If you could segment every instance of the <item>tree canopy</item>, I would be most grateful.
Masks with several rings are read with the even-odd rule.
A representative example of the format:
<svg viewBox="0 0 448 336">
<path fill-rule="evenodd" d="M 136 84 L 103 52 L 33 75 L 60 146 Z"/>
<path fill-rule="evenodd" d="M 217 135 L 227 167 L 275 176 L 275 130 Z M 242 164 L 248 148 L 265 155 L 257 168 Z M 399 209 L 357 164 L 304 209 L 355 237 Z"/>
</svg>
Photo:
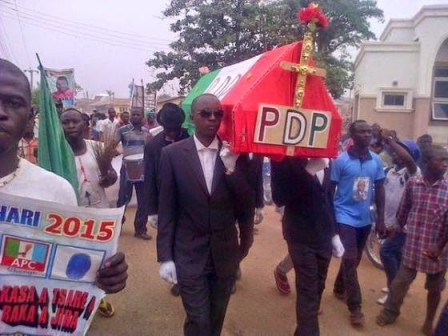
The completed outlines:
<svg viewBox="0 0 448 336">
<path fill-rule="evenodd" d="M 179 38 L 171 44 L 172 52 L 156 52 L 147 63 L 148 66 L 159 70 L 151 87 L 159 89 L 170 80 L 178 78 L 181 95 L 189 90 L 200 76 L 198 69 L 205 65 L 212 70 L 239 62 L 269 50 L 301 39 L 307 27 L 297 21 L 296 13 L 300 8 L 308 6 L 310 0 L 274 0 L 268 1 L 258 0 L 172 0 L 162 15 L 175 21 L 171 24 L 171 31 L 178 33 Z M 359 46 L 362 40 L 374 39 L 376 35 L 370 30 L 369 19 L 383 20 L 383 13 L 374 0 L 316 0 L 329 18 L 330 22 L 327 30 L 318 30 L 315 38 L 316 60 L 318 65 L 327 69 L 326 83 L 333 97 L 340 97 L 346 89 L 350 87 L 352 82 L 351 69 L 347 48 Z"/>
</svg>

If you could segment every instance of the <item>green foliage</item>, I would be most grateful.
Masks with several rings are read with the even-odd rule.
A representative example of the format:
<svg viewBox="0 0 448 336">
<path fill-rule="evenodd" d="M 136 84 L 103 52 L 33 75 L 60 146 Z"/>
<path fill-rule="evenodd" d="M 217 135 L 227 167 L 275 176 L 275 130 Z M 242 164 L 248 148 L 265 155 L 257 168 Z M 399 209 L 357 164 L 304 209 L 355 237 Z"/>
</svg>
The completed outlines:
<svg viewBox="0 0 448 336">
<path fill-rule="evenodd" d="M 274 0 L 268 1 L 246 0 L 172 0 L 163 14 L 166 18 L 175 19 L 171 26 L 172 31 L 179 34 L 179 39 L 171 44 L 172 52 L 156 52 L 147 63 L 148 66 L 159 70 L 156 76 L 157 80 L 149 85 L 158 90 L 168 81 L 178 77 L 180 83 L 180 94 L 184 94 L 199 78 L 198 68 L 205 65 L 212 70 L 239 62 L 274 48 L 300 39 L 307 28 L 298 22 L 296 15 L 299 9 L 308 5 L 312 1 L 302 0 Z M 328 30 L 319 30 L 315 37 L 318 64 L 326 68 L 328 73 L 326 81 L 331 94 L 336 98 L 342 95 L 345 89 L 351 87 L 351 64 L 348 60 L 347 48 L 360 46 L 361 40 L 376 38 L 370 30 L 368 20 L 372 18 L 382 20 L 383 14 L 374 0 L 316 0 L 330 19 Z"/>
</svg>

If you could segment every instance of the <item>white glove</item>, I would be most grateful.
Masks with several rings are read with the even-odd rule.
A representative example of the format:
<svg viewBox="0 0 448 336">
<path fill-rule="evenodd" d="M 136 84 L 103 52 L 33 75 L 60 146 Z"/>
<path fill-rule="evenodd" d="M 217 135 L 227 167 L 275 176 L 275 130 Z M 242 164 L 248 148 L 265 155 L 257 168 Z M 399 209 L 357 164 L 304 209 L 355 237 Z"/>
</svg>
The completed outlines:
<svg viewBox="0 0 448 336">
<path fill-rule="evenodd" d="M 173 284 L 177 284 L 177 278 L 176 269 L 175 265 L 173 261 L 166 261 L 168 262 L 163 262 L 160 264 L 159 273 L 160 277 L 164 280 L 168 282 Z"/>
<path fill-rule="evenodd" d="M 240 154 L 232 153 L 230 150 L 230 145 L 227 141 L 223 141 L 222 143 L 222 147 L 220 152 L 220 156 L 223 163 L 227 171 L 232 172 L 235 170 L 236 162 Z"/>
<path fill-rule="evenodd" d="M 148 221 L 152 223 L 153 225 L 157 226 L 158 222 L 158 215 L 149 215 L 148 217 Z"/>
<path fill-rule="evenodd" d="M 256 208 L 255 211 L 254 220 L 254 224 L 258 224 L 262 222 L 264 218 L 263 209 L 261 208 Z"/>
<path fill-rule="evenodd" d="M 307 166 L 306 164 L 305 169 L 310 175 L 314 176 L 316 173 L 317 172 L 324 169 L 324 168 L 328 167 L 328 164 L 329 160 L 325 158 L 310 158 L 308 161 Z"/>
<path fill-rule="evenodd" d="M 332 252 L 334 257 L 340 258 L 342 257 L 345 251 L 344 247 L 340 239 L 340 236 L 337 234 L 332 237 L 332 248 L 333 246 Z"/>
</svg>

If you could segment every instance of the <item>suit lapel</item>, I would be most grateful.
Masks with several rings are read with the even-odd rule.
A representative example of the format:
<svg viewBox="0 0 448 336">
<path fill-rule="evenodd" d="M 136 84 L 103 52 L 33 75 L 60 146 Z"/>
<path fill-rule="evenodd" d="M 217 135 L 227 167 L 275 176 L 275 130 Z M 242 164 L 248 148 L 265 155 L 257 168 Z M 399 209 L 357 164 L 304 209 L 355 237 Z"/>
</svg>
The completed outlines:
<svg viewBox="0 0 448 336">
<path fill-rule="evenodd" d="M 195 140 L 192 136 L 186 144 L 185 150 L 186 158 L 185 158 L 192 170 L 203 190 L 207 195 L 209 195 L 205 179 L 200 161 L 194 141 Z"/>
</svg>

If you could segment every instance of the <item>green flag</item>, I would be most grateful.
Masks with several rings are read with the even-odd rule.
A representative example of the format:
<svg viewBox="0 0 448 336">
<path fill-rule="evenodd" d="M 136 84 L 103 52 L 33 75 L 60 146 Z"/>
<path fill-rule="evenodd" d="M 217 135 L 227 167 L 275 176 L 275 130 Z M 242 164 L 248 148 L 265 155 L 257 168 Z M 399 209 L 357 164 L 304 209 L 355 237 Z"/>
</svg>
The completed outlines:
<svg viewBox="0 0 448 336">
<path fill-rule="evenodd" d="M 216 77 L 220 71 L 220 69 L 206 74 L 200 77 L 198 81 L 181 104 L 181 108 L 184 110 L 186 117 L 184 122 L 183 127 L 187 129 L 190 135 L 194 134 L 195 127 L 190 118 L 191 112 L 191 105 L 193 100 L 198 96 L 204 93 L 205 91 L 210 85 Z"/>
<path fill-rule="evenodd" d="M 63 130 L 49 87 L 45 72 L 38 56 L 38 62 L 39 60 L 40 80 L 39 126 L 38 159 L 38 165 L 45 169 L 54 173 L 66 179 L 73 187 L 77 195 L 78 193 L 78 183 L 75 160 L 73 152 L 70 146 L 66 141 Z"/>
</svg>

